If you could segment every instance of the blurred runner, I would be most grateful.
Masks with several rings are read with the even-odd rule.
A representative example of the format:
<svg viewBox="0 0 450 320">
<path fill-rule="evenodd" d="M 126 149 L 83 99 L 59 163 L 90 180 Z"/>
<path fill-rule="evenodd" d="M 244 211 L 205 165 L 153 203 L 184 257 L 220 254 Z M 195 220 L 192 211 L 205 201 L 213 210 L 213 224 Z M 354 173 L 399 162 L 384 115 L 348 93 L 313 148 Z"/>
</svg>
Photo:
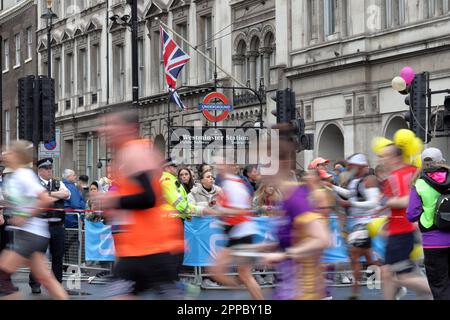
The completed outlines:
<svg viewBox="0 0 450 320">
<path fill-rule="evenodd" d="M 8 205 L 14 206 L 6 211 L 11 215 L 9 228 L 14 230 L 13 240 L 10 244 L 9 248 L 3 251 L 0 256 L 0 269 L 4 271 L 0 275 L 0 294 L 7 295 L 13 293 L 10 278 L 5 276 L 5 273 L 12 274 L 20 267 L 29 266 L 35 279 L 45 287 L 54 299 L 68 299 L 67 293 L 49 269 L 47 260 L 45 255 L 50 236 L 48 222 L 39 216 L 43 212 L 36 208 L 46 208 L 52 205 L 53 201 L 46 190 L 40 183 L 36 175 L 29 166 L 33 158 L 33 146 L 31 142 L 20 140 L 13 142 L 10 147 L 3 155 L 4 163 L 14 171 L 3 186 L 4 197 Z"/>
<path fill-rule="evenodd" d="M 276 263 L 277 270 L 281 274 L 274 292 L 274 299 L 287 300 L 295 299 L 304 300 L 317 300 L 326 298 L 325 281 L 321 266 L 321 252 L 330 245 L 330 235 L 327 227 L 319 213 L 314 213 L 310 203 L 311 192 L 308 186 L 289 181 L 291 164 L 290 150 L 294 150 L 291 142 L 281 140 L 280 145 L 280 172 L 273 180 L 277 180 L 284 198 L 283 208 L 280 219 L 281 219 L 278 231 L 279 246 L 282 252 L 267 253 L 263 261 L 270 264 Z"/>
<path fill-rule="evenodd" d="M 402 150 L 395 145 L 391 144 L 384 148 L 381 155 L 380 160 L 386 169 L 390 172 L 382 187 L 385 196 L 387 200 L 385 206 L 391 210 L 391 214 L 388 219 L 388 233 L 385 258 L 385 264 L 382 268 L 383 291 L 385 299 L 390 300 L 394 299 L 401 286 L 411 289 L 419 295 L 427 297 L 431 297 L 431 292 L 426 279 L 420 272 L 410 257 L 415 241 L 415 226 L 406 219 L 406 211 L 409 201 L 410 188 L 418 168 L 404 163 Z"/>
<path fill-rule="evenodd" d="M 176 265 L 172 254 L 179 254 L 183 249 L 183 235 L 180 221 L 166 215 L 161 207 L 163 202 L 162 193 L 159 181 L 161 174 L 160 166 L 162 158 L 158 151 L 153 147 L 149 140 L 139 139 L 139 126 L 137 109 L 110 115 L 103 131 L 107 134 L 108 142 L 115 152 L 112 167 L 117 183 L 117 191 L 111 191 L 107 193 L 97 193 L 92 196 L 94 207 L 105 209 L 120 209 L 107 212 L 120 222 L 113 222 L 117 227 L 114 236 L 115 247 L 118 260 L 114 266 L 113 275 L 115 279 L 108 289 L 108 294 L 113 297 L 120 298 L 130 298 L 151 289 L 160 298 L 176 299 L 183 297 L 180 291 L 176 286 Z"/>
<path fill-rule="evenodd" d="M 333 190 L 339 195 L 349 200 L 339 200 L 338 203 L 342 208 L 348 208 L 349 216 L 347 220 L 347 226 L 349 233 L 347 240 L 350 246 L 349 252 L 353 274 L 352 294 L 348 299 L 353 300 L 358 299 L 359 287 L 359 281 L 361 277 L 361 263 L 360 258 L 364 257 L 369 266 L 374 264 L 371 241 L 368 233 L 367 226 L 376 210 L 379 204 L 380 195 L 380 191 L 376 177 L 368 173 L 368 162 L 367 157 L 363 154 L 358 153 L 351 156 L 347 159 L 347 168 L 351 175 L 350 180 L 346 189 L 338 186 L 332 186 Z"/>
<path fill-rule="evenodd" d="M 240 246 L 252 245 L 254 242 L 253 237 L 257 232 L 255 224 L 249 218 L 251 211 L 251 197 L 244 181 L 239 177 L 233 174 L 234 169 L 234 165 L 224 163 L 226 159 L 221 159 L 217 158 L 217 164 L 216 168 L 223 178 L 221 187 L 222 191 L 219 195 L 217 200 L 218 204 L 217 210 L 223 217 L 224 229 L 228 239 L 228 243 L 226 247 L 221 249 L 216 259 L 215 266 L 211 267 L 211 271 L 215 280 L 225 285 L 235 287 L 239 285 L 236 278 L 225 275 L 230 264 L 234 260 L 231 254 L 234 249 Z M 238 277 L 243 282 L 253 299 L 261 300 L 264 298 L 261 289 L 252 274 L 252 264 L 239 260 L 237 267 Z"/>
</svg>

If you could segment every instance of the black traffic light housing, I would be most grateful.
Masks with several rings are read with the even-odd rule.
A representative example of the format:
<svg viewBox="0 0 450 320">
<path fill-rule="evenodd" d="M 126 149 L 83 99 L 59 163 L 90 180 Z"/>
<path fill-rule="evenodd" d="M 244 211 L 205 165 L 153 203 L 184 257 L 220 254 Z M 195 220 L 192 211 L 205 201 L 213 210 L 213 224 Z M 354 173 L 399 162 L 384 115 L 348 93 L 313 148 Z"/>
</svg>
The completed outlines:
<svg viewBox="0 0 450 320">
<path fill-rule="evenodd" d="M 409 122 L 409 128 L 415 132 L 416 136 L 423 140 L 426 144 L 431 140 L 431 136 L 426 132 L 427 124 L 427 112 L 428 114 L 427 100 L 428 80 L 426 72 L 421 74 L 417 74 L 411 84 L 411 89 L 409 95 L 405 97 L 405 104 L 409 106 L 410 110 L 405 117 L 405 121 Z"/>
<path fill-rule="evenodd" d="M 271 97 L 276 103 L 276 110 L 272 111 L 272 113 L 277 119 L 277 124 L 290 124 L 292 129 L 289 137 L 294 143 L 296 147 L 296 151 L 300 152 L 304 150 L 313 150 L 314 146 L 313 142 L 314 140 L 314 134 L 305 134 L 305 123 L 303 118 L 297 117 L 296 111 L 295 94 L 290 88 L 283 90 L 278 90 L 275 97 Z"/>
<path fill-rule="evenodd" d="M 31 75 L 18 80 L 19 114 L 19 139 L 31 141 L 36 147 L 41 141 L 45 143 L 55 140 L 55 99 L 54 80 L 45 76 L 40 76 L 36 77 Z"/>
</svg>

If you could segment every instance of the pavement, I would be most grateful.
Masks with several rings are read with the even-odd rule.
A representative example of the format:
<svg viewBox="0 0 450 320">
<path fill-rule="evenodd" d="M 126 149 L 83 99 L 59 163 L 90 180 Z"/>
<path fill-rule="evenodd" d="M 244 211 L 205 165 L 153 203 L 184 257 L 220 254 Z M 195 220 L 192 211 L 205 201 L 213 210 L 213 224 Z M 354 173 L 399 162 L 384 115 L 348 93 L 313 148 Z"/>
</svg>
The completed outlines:
<svg viewBox="0 0 450 320">
<path fill-rule="evenodd" d="M 201 289 L 191 285 L 190 295 L 188 299 L 193 300 L 251 300 L 250 296 L 246 290 L 212 289 Z M 107 286 L 103 283 L 90 283 L 86 280 L 82 280 L 79 288 L 71 286 L 70 295 L 70 300 L 104 300 Z M 42 294 L 32 294 L 28 282 L 28 272 L 18 272 L 12 276 L 14 284 L 19 288 L 20 294 L 20 298 L 24 300 L 47 300 L 51 298 L 42 286 Z M 360 300 L 383 300 L 381 289 L 370 289 L 365 286 L 360 286 Z M 347 300 L 351 293 L 351 286 L 339 286 L 337 287 L 329 287 L 333 300 Z M 409 290 L 401 300 L 417 300 L 417 296 Z M 264 294 L 267 299 L 271 299 L 272 289 L 270 288 L 264 289 Z M 142 296 L 142 298 L 152 300 L 156 298 L 151 294 Z M 70 281 L 64 281 L 64 285 L 67 291 L 67 285 L 70 285 Z"/>
</svg>

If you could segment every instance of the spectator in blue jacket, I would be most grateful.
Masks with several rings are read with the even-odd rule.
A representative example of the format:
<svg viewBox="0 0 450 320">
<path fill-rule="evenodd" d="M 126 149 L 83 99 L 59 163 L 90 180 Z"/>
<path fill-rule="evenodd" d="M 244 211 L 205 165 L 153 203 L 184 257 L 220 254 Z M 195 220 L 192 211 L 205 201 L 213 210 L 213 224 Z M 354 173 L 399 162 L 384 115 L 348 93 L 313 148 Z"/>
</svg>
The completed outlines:
<svg viewBox="0 0 450 320">
<path fill-rule="evenodd" d="M 73 170 L 69 169 L 65 169 L 63 173 L 63 182 L 71 194 L 70 198 L 64 201 L 64 207 L 69 209 L 84 210 L 86 209 L 86 202 L 81 192 L 75 184 L 77 176 Z M 78 228 L 78 221 L 76 215 L 70 214 L 66 214 L 65 224 L 66 228 Z"/>
<path fill-rule="evenodd" d="M 252 198 L 254 194 L 258 187 L 257 183 L 258 183 L 259 178 L 259 174 L 257 165 L 253 165 L 252 164 L 245 166 L 245 167 L 243 171 L 243 176 L 240 177 L 245 181 L 247 188 L 249 191 Z"/>
</svg>

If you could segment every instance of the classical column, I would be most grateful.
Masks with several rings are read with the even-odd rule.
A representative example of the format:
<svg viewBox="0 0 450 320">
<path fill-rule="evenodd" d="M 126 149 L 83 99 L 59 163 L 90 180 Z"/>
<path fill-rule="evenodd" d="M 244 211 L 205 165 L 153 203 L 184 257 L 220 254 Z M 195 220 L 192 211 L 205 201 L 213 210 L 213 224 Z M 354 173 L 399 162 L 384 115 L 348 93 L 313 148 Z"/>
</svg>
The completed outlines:
<svg viewBox="0 0 450 320">
<path fill-rule="evenodd" d="M 232 56 L 232 60 L 234 68 L 234 73 L 235 77 L 243 82 L 245 82 L 246 81 L 245 76 L 245 72 L 244 67 L 243 69 L 245 59 L 245 55 L 239 54 L 235 54 Z"/>
<path fill-rule="evenodd" d="M 270 84 L 270 59 L 272 52 L 273 54 L 273 49 L 270 47 L 263 47 L 262 49 L 261 47 L 261 52 L 263 55 L 263 70 L 264 84 L 267 88 Z"/>
<path fill-rule="evenodd" d="M 249 51 L 247 54 L 248 59 L 249 57 L 250 71 L 250 86 L 255 89 L 257 88 L 256 81 L 256 59 L 259 54 L 258 51 Z"/>
</svg>

